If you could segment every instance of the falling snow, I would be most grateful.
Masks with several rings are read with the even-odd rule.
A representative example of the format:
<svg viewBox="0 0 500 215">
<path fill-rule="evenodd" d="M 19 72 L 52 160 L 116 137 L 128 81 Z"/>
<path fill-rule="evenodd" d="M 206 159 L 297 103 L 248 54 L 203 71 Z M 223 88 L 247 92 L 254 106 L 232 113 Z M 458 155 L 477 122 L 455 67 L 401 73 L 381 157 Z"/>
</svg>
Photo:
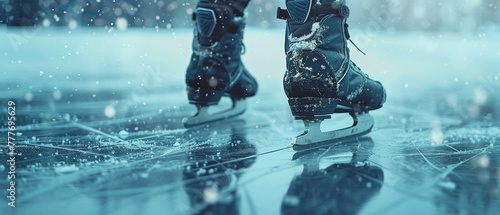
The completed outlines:
<svg viewBox="0 0 500 215">
<path fill-rule="evenodd" d="M 352 14 L 349 20 L 352 38 L 368 55 L 351 52 L 351 58 L 373 78 L 383 82 L 389 98 L 383 108 L 371 112 L 376 122 L 371 133 L 362 138 L 327 145 L 313 150 L 297 152 L 290 147 L 291 139 L 304 131 L 304 124 L 292 117 L 282 86 L 285 63 L 283 21 L 275 19 L 276 6 L 284 7 L 284 1 L 251 0 L 248 10 L 248 23 L 244 40 L 247 51 L 243 57 L 244 65 L 259 82 L 259 92 L 255 97 L 247 99 L 248 108 L 245 115 L 236 119 L 189 129 L 182 127 L 183 119 L 195 113 L 196 106 L 189 104 L 185 92 L 185 73 L 191 54 L 192 24 L 191 15 L 195 11 L 196 1 L 153 0 L 149 1 L 101 0 L 86 0 L 57 5 L 62 1 L 39 1 L 43 6 L 34 30 L 10 29 L 3 34 L 0 79 L 0 134 L 8 133 L 8 100 L 16 101 L 16 177 L 19 214 L 158 214 L 191 214 L 216 208 L 218 214 L 309 214 L 313 213 L 368 214 L 496 214 L 500 211 L 499 176 L 500 99 L 499 95 L 498 48 L 498 9 L 498 1 L 352 1 Z M 322 30 L 315 23 L 312 33 L 302 38 L 288 38 L 295 42 L 290 51 L 315 49 L 318 41 L 305 39 Z M 335 114 L 321 126 L 324 130 L 353 124 L 348 114 Z M 6 163 L 0 168 L 5 183 L 8 167 Z M 219 103 L 221 109 L 232 104 L 225 98 Z M 0 153 L 9 151 L 5 144 L 0 146 Z M 220 83 L 214 79 L 209 84 L 217 87 Z M 293 78 L 304 78 L 304 74 L 296 73 Z M 0 142 L 7 142 L 7 136 L 0 136 Z M 4 7 L 1 17 L 12 8 Z"/>
</svg>

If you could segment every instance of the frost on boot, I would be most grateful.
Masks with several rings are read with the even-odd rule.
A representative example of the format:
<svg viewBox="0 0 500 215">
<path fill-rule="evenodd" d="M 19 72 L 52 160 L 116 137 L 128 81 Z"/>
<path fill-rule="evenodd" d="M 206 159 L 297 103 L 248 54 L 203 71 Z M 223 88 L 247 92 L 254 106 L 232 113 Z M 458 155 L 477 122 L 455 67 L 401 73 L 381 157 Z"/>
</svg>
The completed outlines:
<svg viewBox="0 0 500 215">
<path fill-rule="evenodd" d="M 278 18 L 286 19 L 287 25 L 285 42 L 286 62 L 287 69 L 284 78 L 284 89 L 287 96 L 292 113 L 296 118 L 304 120 L 306 132 L 294 140 L 295 144 L 303 145 L 350 136 L 365 134 L 369 132 L 373 125 L 373 119 L 368 115 L 368 111 L 380 108 L 385 101 L 386 94 L 382 85 L 378 82 L 371 79 L 364 73 L 351 61 L 347 44 L 349 37 L 346 21 L 350 12 L 344 1 L 336 0 L 286 0 L 287 10 L 278 9 Z M 353 117 L 354 122 L 352 127 L 325 134 L 319 129 L 319 124 L 335 112 L 347 112 Z"/>
<path fill-rule="evenodd" d="M 366 110 L 373 110 L 381 107 L 385 99 L 385 91 L 381 84 L 371 79 L 356 66 L 350 59 L 347 43 L 349 35 L 347 28 L 346 20 L 349 15 L 349 10 L 343 1 L 325 0 L 321 1 L 315 0 L 287 0 L 287 32 L 285 48 L 287 59 L 287 71 L 284 78 L 284 87 L 288 98 L 302 98 L 306 97 L 323 98 L 334 98 L 353 105 L 357 105 Z"/>
<path fill-rule="evenodd" d="M 197 106 L 198 112 L 194 117 L 186 119 L 185 124 L 186 127 L 202 124 L 227 118 L 242 114 L 246 108 L 244 101 L 245 98 L 255 95 L 257 88 L 256 80 L 249 73 L 241 61 L 241 55 L 244 49 L 242 41 L 245 24 L 245 20 L 243 16 L 243 11 L 249 1 L 209 0 L 200 0 L 193 15 L 195 23 L 194 36 L 192 46 L 193 53 L 186 74 L 187 91 L 189 102 Z M 216 105 L 223 96 L 229 96 L 233 102 L 233 107 L 225 111 L 214 114 L 208 114 L 208 106 Z"/>
</svg>

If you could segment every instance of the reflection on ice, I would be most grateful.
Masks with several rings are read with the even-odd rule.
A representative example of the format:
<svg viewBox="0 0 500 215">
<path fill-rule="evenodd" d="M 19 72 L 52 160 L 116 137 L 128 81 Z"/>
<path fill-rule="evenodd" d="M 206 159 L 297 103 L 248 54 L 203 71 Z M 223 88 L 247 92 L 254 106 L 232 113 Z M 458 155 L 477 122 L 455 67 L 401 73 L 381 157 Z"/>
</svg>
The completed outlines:
<svg viewBox="0 0 500 215">
<path fill-rule="evenodd" d="M 367 137 L 363 137 L 352 141 L 347 141 L 340 145 L 335 145 L 326 149 L 322 148 L 299 153 L 294 156 L 299 162 L 304 164 L 304 169 L 301 175 L 297 176 L 293 179 L 287 192 L 283 199 L 281 210 L 281 214 L 357 214 L 362 210 L 364 205 L 378 193 L 382 186 L 384 178 L 384 174 L 381 168 L 369 164 L 369 157 L 372 152 L 374 144 L 371 138 Z M 343 163 L 339 163 L 338 155 L 342 155 L 351 152 L 350 160 Z M 331 164 L 325 168 L 320 168 L 320 164 L 324 159 Z"/>
<path fill-rule="evenodd" d="M 185 190 L 190 200 L 192 209 L 190 210 L 190 214 L 240 214 L 239 207 L 239 203 L 238 180 L 244 170 L 248 168 L 254 163 L 257 150 L 254 144 L 250 143 L 246 138 L 246 132 L 243 128 L 245 123 L 244 121 L 236 121 L 230 123 L 230 135 L 228 141 L 213 141 L 207 142 L 207 140 L 213 133 L 208 130 L 207 135 L 199 134 L 195 136 L 194 141 L 202 144 L 195 144 L 196 146 L 189 149 L 185 167 L 183 173 L 183 178 Z M 219 129 L 224 129 L 226 126 L 219 126 Z"/>
</svg>

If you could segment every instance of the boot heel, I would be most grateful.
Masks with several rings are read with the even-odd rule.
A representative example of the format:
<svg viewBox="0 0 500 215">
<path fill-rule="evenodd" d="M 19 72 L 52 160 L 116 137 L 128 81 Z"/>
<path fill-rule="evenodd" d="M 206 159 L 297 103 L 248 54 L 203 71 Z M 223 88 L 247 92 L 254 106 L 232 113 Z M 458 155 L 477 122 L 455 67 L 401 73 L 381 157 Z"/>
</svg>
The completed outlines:
<svg viewBox="0 0 500 215">
<path fill-rule="evenodd" d="M 224 94 L 224 91 L 218 90 L 211 90 L 196 88 L 188 87 L 187 90 L 188 97 L 190 104 L 194 104 L 199 106 L 203 106 L 216 105 L 221 99 Z"/>
<path fill-rule="evenodd" d="M 330 115 L 334 113 L 337 106 L 340 100 L 333 98 L 306 97 L 303 98 L 290 98 L 288 101 L 292 114 L 297 118 L 309 117 L 325 115 Z"/>
</svg>

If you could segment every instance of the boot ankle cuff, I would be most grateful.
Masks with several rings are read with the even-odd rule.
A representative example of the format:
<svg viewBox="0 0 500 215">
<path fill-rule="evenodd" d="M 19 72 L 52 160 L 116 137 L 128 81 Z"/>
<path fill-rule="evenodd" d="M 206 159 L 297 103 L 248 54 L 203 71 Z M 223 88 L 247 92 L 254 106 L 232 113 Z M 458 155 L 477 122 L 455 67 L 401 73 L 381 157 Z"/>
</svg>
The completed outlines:
<svg viewBox="0 0 500 215">
<path fill-rule="evenodd" d="M 198 5 L 202 4 L 223 5 L 229 7 L 233 13 L 235 17 L 243 17 L 244 15 L 244 11 L 248 5 L 248 4 L 250 0 L 236 0 L 238 1 L 232 0 L 199 0 L 199 1 Z"/>
<path fill-rule="evenodd" d="M 283 9 L 278 6 L 277 14 L 277 18 L 280 19 L 287 20 L 291 24 L 303 24 L 307 22 L 312 17 L 315 21 L 319 21 L 323 16 L 327 15 L 332 14 L 339 17 L 348 18 L 350 11 L 348 7 L 341 1 L 334 1 L 330 4 L 317 3 L 317 0 L 291 0 L 286 2 L 287 9 Z"/>
<path fill-rule="evenodd" d="M 205 4 L 199 3 L 197 7 L 195 12 L 192 17 L 193 21 L 195 21 L 199 42 L 205 46 L 209 46 L 217 42 L 226 34 L 236 34 L 242 31 L 245 25 L 245 17 L 240 17 L 236 16 L 228 6 L 215 4 Z"/>
</svg>

